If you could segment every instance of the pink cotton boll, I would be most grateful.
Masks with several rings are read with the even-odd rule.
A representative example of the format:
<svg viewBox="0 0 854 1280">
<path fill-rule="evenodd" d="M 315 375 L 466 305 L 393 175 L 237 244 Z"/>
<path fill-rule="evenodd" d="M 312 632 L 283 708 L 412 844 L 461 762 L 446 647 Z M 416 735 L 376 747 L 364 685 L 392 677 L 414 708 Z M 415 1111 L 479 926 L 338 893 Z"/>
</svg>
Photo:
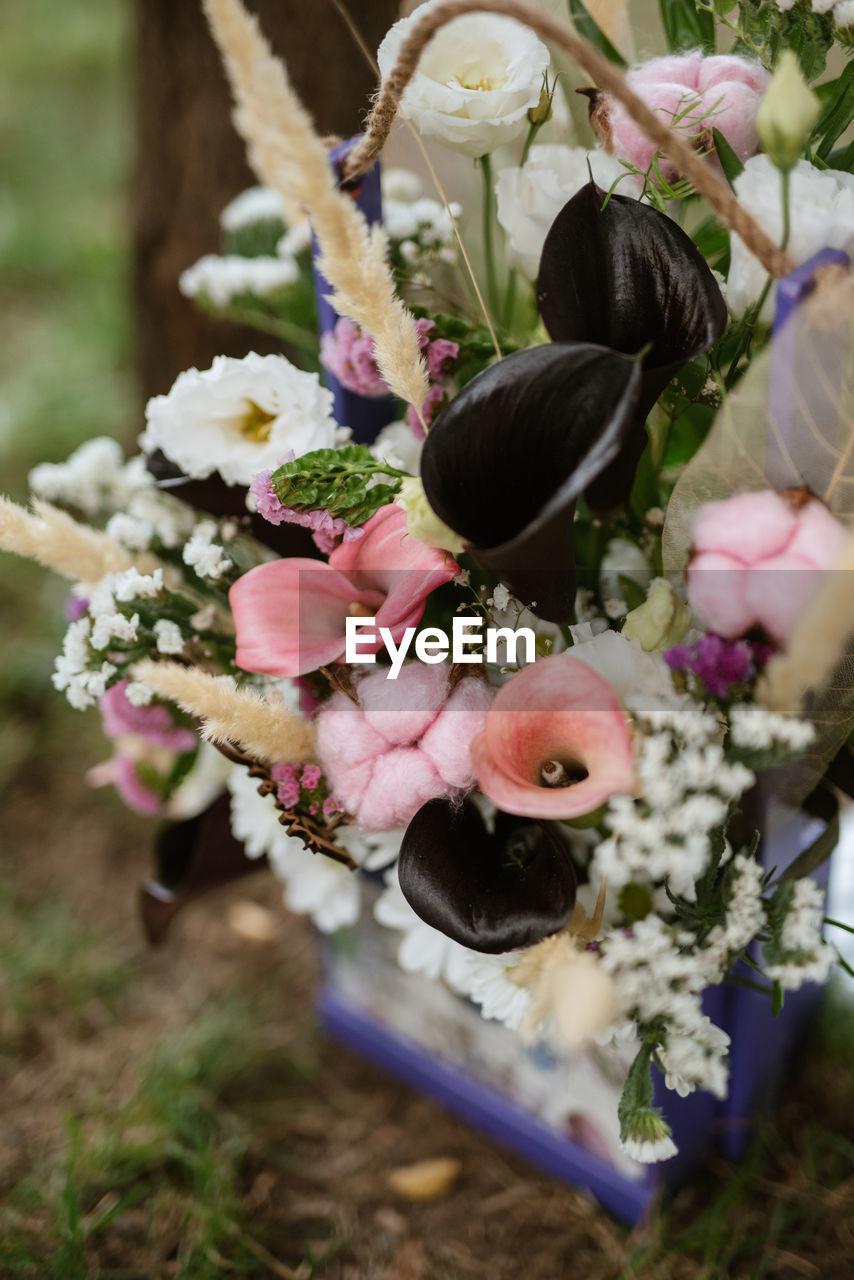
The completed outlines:
<svg viewBox="0 0 854 1280">
<path fill-rule="evenodd" d="M 746 584 L 744 595 L 750 613 L 772 640 L 779 644 L 783 643 L 817 587 L 821 573 L 813 564 L 787 549 L 783 554 L 769 558 L 745 574 Z"/>
<path fill-rule="evenodd" d="M 703 108 L 707 113 L 703 127 L 720 130 L 739 159 L 746 160 L 756 153 L 759 146 L 755 123 L 759 97 L 751 87 L 738 83 L 724 83 L 711 88 L 702 95 Z"/>
<path fill-rule="evenodd" d="M 472 760 L 480 789 L 501 810 L 522 816 L 564 819 L 591 813 L 613 794 L 632 792 L 636 785 L 631 734 L 623 710 L 612 686 L 583 662 L 567 653 L 546 657 L 518 672 L 499 690 L 485 718 L 484 729 L 471 743 Z M 565 771 L 565 784 L 552 786 L 545 782 L 556 766 Z"/>
<path fill-rule="evenodd" d="M 467 677 L 459 683 L 439 717 L 423 736 L 419 745 L 434 765 L 442 779 L 453 787 L 467 790 L 474 785 L 475 777 L 470 748 L 471 741 L 483 730 L 486 716 L 494 696 L 493 690 L 484 681 Z"/>
<path fill-rule="evenodd" d="M 607 120 L 610 136 L 607 142 L 608 149 L 617 157 L 627 161 L 643 172 L 648 171 L 658 147 L 646 135 L 620 103 L 612 101 L 609 106 Z M 657 83 L 642 86 L 637 91 L 647 105 L 668 124 L 672 123 L 675 116 L 680 116 L 691 107 L 691 116 L 702 114 L 701 99 L 685 85 L 673 83 Z M 663 156 L 659 158 L 660 173 L 669 182 L 676 176 L 673 166 Z M 680 129 L 690 131 L 688 116 L 680 121 Z"/>
<path fill-rule="evenodd" d="M 697 51 L 684 54 L 673 54 L 653 59 L 632 68 L 628 73 L 627 78 L 635 91 L 640 92 L 642 87 L 669 82 L 688 88 L 698 89 L 700 81 L 702 63 L 710 61 Z"/>
<path fill-rule="evenodd" d="M 744 86 L 760 97 L 766 92 L 771 78 L 769 73 L 760 62 L 735 55 L 716 55 L 704 59 L 700 58 L 696 79 L 691 84 L 702 94 L 721 85 L 728 87 L 737 84 Z"/>
<path fill-rule="evenodd" d="M 820 501 L 812 500 L 802 507 L 797 516 L 794 535 L 787 547 L 787 553 L 802 557 L 809 563 L 820 568 L 829 568 L 840 558 L 847 538 L 846 529 Z"/>
<path fill-rule="evenodd" d="M 706 504 L 700 508 L 694 520 L 692 531 L 694 552 L 714 551 L 725 554 L 744 564 L 753 564 L 759 559 L 776 554 L 787 546 L 796 529 L 796 516 L 790 504 L 778 494 L 770 490 L 739 494 L 727 499 Z"/>
<path fill-rule="evenodd" d="M 416 747 L 397 747 L 378 757 L 374 763 L 370 784 L 364 789 L 354 816 L 365 831 L 378 831 L 406 825 L 420 808 L 429 800 L 447 796 L 449 789 L 427 756 Z"/>
<path fill-rule="evenodd" d="M 693 558 L 686 576 L 689 601 L 698 622 L 716 634 L 728 639 L 737 638 L 749 630 L 753 622 L 753 613 L 746 599 L 747 577 L 743 563 L 726 554 L 713 552 L 703 552 Z"/>
<path fill-rule="evenodd" d="M 387 743 L 402 746 L 416 742 L 433 724 L 446 702 L 448 668 L 443 664 L 432 665 L 417 663 L 406 668 L 396 680 L 389 680 L 385 671 L 379 671 L 361 680 L 358 686 L 358 695 L 366 721 Z M 401 705 L 401 679 L 405 679 L 405 696 Z"/>
<path fill-rule="evenodd" d="M 358 707 L 344 693 L 337 693 L 323 705 L 316 719 L 318 754 L 321 762 L 328 762 L 337 774 L 342 770 L 348 771 L 356 768 L 368 761 L 372 761 L 390 746 L 387 739 L 373 727 L 361 708 L 361 701 Z M 360 697 L 368 680 L 362 680 L 359 684 Z M 339 787 L 332 778 L 332 790 L 338 793 Z M 328 773 L 324 763 L 324 771 Z"/>
</svg>

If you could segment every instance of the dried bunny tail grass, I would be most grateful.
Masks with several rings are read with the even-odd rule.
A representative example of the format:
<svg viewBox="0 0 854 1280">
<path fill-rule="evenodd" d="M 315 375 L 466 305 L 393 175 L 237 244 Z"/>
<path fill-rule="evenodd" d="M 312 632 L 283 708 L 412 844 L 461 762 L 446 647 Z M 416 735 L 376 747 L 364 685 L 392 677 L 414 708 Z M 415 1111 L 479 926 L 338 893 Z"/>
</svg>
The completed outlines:
<svg viewBox="0 0 854 1280">
<path fill-rule="evenodd" d="M 428 391 L 427 373 L 412 315 L 397 296 L 387 260 L 385 232 L 369 226 L 351 198 L 338 189 L 324 146 L 289 81 L 283 64 L 273 55 L 255 20 L 238 0 L 203 0 L 206 16 L 220 49 L 236 105 L 234 121 L 247 145 L 248 159 L 259 179 L 307 212 L 321 251 L 319 266 L 333 290 L 332 300 L 336 310 L 354 321 L 374 339 L 378 368 L 392 391 L 420 411 Z"/>
<path fill-rule="evenodd" d="M 315 760 L 315 735 L 313 727 L 285 706 L 250 688 L 240 688 L 197 667 L 185 667 L 178 663 L 146 660 L 133 667 L 133 678 L 145 684 L 158 696 L 174 702 L 189 714 L 202 721 L 202 735 L 210 741 L 235 744 L 261 761 L 271 763 L 300 763 Z"/>
<path fill-rule="evenodd" d="M 543 1022 L 550 1019 L 553 1033 L 563 1049 L 574 1052 L 607 1029 L 616 1018 L 617 1004 L 613 980 L 592 952 L 579 948 L 577 940 L 568 932 L 561 932 L 543 940 L 528 951 L 515 970 L 514 979 L 530 989 L 531 999 L 520 1028 L 523 1039 L 529 1043 L 534 1041 Z"/>
<path fill-rule="evenodd" d="M 824 685 L 839 662 L 844 658 L 846 646 L 854 633 L 854 593 L 852 587 L 854 568 L 854 530 L 852 530 L 841 556 L 829 572 L 792 632 L 785 651 L 771 659 L 757 688 L 757 699 L 772 711 L 789 715 L 797 714 L 807 691 Z"/>
<path fill-rule="evenodd" d="M 0 495 L 0 548 L 31 559 L 73 581 L 96 582 L 109 573 L 120 573 L 131 567 L 135 561 L 127 551 L 104 533 L 79 523 L 64 512 L 39 499 L 33 500 L 33 513 Z"/>
</svg>

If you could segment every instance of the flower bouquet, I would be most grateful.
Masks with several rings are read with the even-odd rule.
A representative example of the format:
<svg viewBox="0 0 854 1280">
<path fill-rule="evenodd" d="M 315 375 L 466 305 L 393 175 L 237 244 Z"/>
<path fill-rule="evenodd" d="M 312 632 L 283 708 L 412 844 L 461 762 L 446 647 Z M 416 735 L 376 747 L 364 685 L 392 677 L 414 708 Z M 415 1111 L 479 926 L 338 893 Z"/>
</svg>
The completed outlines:
<svg viewBox="0 0 854 1280">
<path fill-rule="evenodd" d="M 416 1037 L 434 1009 L 457 1008 L 483 1028 L 483 1058 L 519 1044 L 517 1072 L 547 1063 L 540 1115 L 575 1112 L 574 1142 L 637 1178 L 639 1163 L 671 1160 L 677 1148 L 660 1089 L 726 1098 L 729 1060 L 751 1033 L 714 1021 L 730 983 L 784 1017 L 804 985 L 824 982 L 837 956 L 824 937 L 822 865 L 836 843 L 837 788 L 852 791 L 851 589 L 854 462 L 854 287 L 845 250 L 854 240 L 854 154 L 840 139 L 854 117 L 851 66 L 813 91 L 833 44 L 848 45 L 851 5 L 719 8 L 677 0 L 662 9 L 671 54 L 624 70 L 630 35 L 618 12 L 596 22 L 580 0 L 572 0 L 573 26 L 519 0 L 431 0 L 391 28 L 377 55 L 383 83 L 362 136 L 327 149 L 241 0 L 203 0 L 235 96 L 235 119 L 260 182 L 224 211 L 225 252 L 187 267 L 180 288 L 205 308 L 277 334 L 288 354 L 218 359 L 150 401 L 136 458 L 102 438 L 32 472 L 32 511 L 3 500 L 0 544 L 63 573 L 73 583 L 67 635 L 52 679 L 77 709 L 98 705 L 113 754 L 89 779 L 114 785 L 133 808 L 173 819 L 159 840 L 159 876 L 142 894 L 146 929 L 155 938 L 186 899 L 268 861 L 292 907 L 338 938 L 364 937 L 366 970 L 350 944 L 333 947 L 332 974 L 341 992 L 392 991 L 374 967 L 384 938 L 413 985 L 394 1016 Z M 407 169 L 380 171 L 377 158 L 398 111 L 411 128 L 471 158 L 484 188 L 482 224 Z M 574 131 L 566 61 L 581 69 L 595 144 L 568 145 Z M 734 53 L 713 52 L 728 30 L 738 37 Z"/>
</svg>

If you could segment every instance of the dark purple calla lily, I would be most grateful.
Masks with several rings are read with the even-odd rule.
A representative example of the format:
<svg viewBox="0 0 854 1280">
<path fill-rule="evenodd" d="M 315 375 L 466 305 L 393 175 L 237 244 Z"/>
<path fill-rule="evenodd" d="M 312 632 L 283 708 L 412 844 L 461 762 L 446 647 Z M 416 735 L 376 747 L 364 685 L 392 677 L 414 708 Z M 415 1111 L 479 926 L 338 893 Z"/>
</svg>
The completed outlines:
<svg viewBox="0 0 854 1280">
<path fill-rule="evenodd" d="M 573 517 L 576 497 L 617 457 L 634 430 L 642 375 L 637 359 L 587 343 L 554 343 L 514 353 L 482 372 L 465 387 L 433 424 L 422 453 L 421 474 L 427 499 L 440 518 L 467 541 L 471 553 L 541 617 L 559 622 L 571 617 L 574 601 Z"/>
<path fill-rule="evenodd" d="M 553 223 L 544 244 L 537 283 L 537 304 L 546 329 L 554 342 L 593 342 L 631 356 L 643 351 L 643 375 L 635 431 L 617 460 L 589 486 L 585 493 L 593 507 L 610 507 L 627 499 L 646 440 L 643 422 L 667 383 L 686 362 L 713 346 L 728 323 L 726 307 L 717 282 L 698 248 L 670 217 L 635 199 L 607 194 L 591 181 L 569 200 Z"/>
<path fill-rule="evenodd" d="M 399 883 L 404 896 L 420 918 L 455 941 L 476 951 L 494 954 L 532 945 L 559 930 L 570 920 L 575 904 L 576 876 L 566 843 L 556 824 L 497 812 L 493 832 L 489 831 L 476 805 L 468 798 L 461 805 L 441 799 L 427 802 L 410 822 L 403 839 L 398 865 Z"/>
</svg>

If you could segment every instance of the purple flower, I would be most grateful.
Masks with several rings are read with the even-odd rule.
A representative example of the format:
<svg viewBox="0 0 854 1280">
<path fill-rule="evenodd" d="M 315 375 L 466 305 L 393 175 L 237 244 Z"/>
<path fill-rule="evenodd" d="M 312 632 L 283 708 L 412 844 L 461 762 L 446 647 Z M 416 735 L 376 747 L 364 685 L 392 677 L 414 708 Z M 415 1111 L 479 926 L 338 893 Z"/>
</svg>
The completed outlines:
<svg viewBox="0 0 854 1280">
<path fill-rule="evenodd" d="M 197 745 L 197 737 L 194 731 L 176 723 L 169 709 L 163 705 L 135 706 L 128 701 L 125 692 L 129 682 L 125 679 L 111 686 L 102 696 L 99 702 L 104 731 L 107 737 L 114 739 L 129 734 L 140 735 L 150 746 L 167 748 L 179 753 L 193 751 Z"/>
<path fill-rule="evenodd" d="M 389 395 L 389 388 L 382 378 L 376 363 L 373 339 L 348 318 L 342 317 L 337 322 L 333 331 L 324 333 L 321 338 L 320 359 L 325 369 L 336 377 L 343 387 L 364 396 L 375 397 Z"/>
<path fill-rule="evenodd" d="M 707 634 L 691 645 L 680 645 L 667 650 L 663 655 L 669 667 L 673 670 L 689 671 L 697 676 L 706 692 L 717 697 L 726 697 L 732 685 L 745 682 L 755 677 L 764 665 L 772 651 L 769 646 L 757 644 L 742 640 L 731 641 L 715 634 Z"/>
<path fill-rule="evenodd" d="M 273 472 L 272 468 L 258 472 L 252 479 L 249 489 L 257 511 L 264 519 L 274 525 L 279 525 L 288 520 L 287 510 L 278 497 L 270 482 Z"/>
<path fill-rule="evenodd" d="M 421 411 L 422 416 L 427 426 L 431 424 L 437 408 L 444 398 L 444 391 L 440 385 L 432 384 L 429 389 Z M 425 433 L 414 407 L 408 406 L 406 414 L 406 420 L 417 439 L 425 439 Z"/>
<path fill-rule="evenodd" d="M 89 602 L 87 598 L 81 597 L 71 594 L 66 603 L 65 615 L 66 621 L 70 623 L 79 620 L 87 611 Z"/>
</svg>

